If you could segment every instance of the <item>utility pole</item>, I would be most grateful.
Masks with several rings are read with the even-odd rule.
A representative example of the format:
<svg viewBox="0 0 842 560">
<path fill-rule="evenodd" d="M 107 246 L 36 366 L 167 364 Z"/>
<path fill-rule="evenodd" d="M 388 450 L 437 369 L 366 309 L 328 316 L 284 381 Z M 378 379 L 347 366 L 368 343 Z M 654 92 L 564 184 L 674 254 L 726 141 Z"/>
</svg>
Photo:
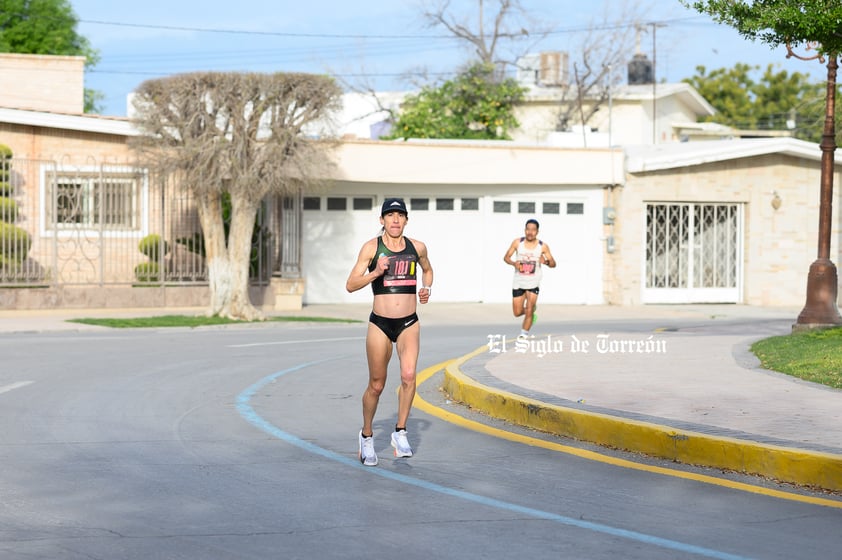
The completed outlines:
<svg viewBox="0 0 842 560">
<path fill-rule="evenodd" d="M 657 124 L 658 120 L 657 115 L 657 103 L 656 99 L 657 77 L 656 68 L 657 70 L 656 45 L 656 30 L 660 27 L 666 27 L 667 24 L 655 22 L 648 23 L 652 28 L 652 42 L 653 46 L 652 67 L 652 96 L 653 94 L 652 100 L 653 136 L 653 144 L 657 144 Z"/>
</svg>

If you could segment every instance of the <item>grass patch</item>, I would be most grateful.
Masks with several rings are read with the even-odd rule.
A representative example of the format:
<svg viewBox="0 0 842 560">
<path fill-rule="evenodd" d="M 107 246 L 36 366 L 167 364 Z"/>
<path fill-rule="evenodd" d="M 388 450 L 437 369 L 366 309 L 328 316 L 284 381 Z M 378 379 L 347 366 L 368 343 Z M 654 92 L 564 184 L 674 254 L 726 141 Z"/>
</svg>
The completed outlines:
<svg viewBox="0 0 842 560">
<path fill-rule="evenodd" d="M 321 322 L 344 323 L 358 323 L 362 322 L 358 320 L 324 317 L 284 316 L 272 316 L 263 321 L 239 321 L 216 316 L 212 317 L 177 315 L 166 315 L 161 316 L 130 318 L 88 318 L 68 319 L 69 322 L 115 328 L 154 328 L 177 327 L 188 327 L 192 328 L 206 326 L 256 323 L 277 322 Z"/>
<path fill-rule="evenodd" d="M 842 327 L 801 332 L 788 335 L 773 337 L 758 341 L 751 346 L 751 350 L 757 357 L 764 368 L 793 376 L 805 380 L 842 390 Z"/>
</svg>

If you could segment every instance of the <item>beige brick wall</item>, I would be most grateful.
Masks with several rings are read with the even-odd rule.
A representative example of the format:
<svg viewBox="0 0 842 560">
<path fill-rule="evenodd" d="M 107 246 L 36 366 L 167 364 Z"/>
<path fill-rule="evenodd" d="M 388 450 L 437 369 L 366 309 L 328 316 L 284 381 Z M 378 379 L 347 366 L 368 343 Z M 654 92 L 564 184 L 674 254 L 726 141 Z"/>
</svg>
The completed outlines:
<svg viewBox="0 0 842 560">
<path fill-rule="evenodd" d="M 0 122 L 0 144 L 6 144 L 12 149 L 14 156 L 12 185 L 14 198 L 20 211 L 16 224 L 30 233 L 33 243 L 29 255 L 29 262 L 43 271 L 43 280 L 48 283 L 60 277 L 63 282 L 88 283 L 93 281 L 116 282 L 132 282 L 134 265 L 147 259 L 138 251 L 137 244 L 145 232 L 140 230 L 131 232 L 120 238 L 108 238 L 108 260 L 103 266 L 99 261 L 102 250 L 95 235 L 90 239 L 84 235 L 57 238 L 51 231 L 42 237 L 44 228 L 43 173 L 50 168 L 70 173 L 77 171 L 87 172 L 112 167 L 122 171 L 133 165 L 135 159 L 124 136 L 12 124 Z M 147 218 L 153 223 L 159 223 L 159 215 L 151 213 Z"/>
<path fill-rule="evenodd" d="M 45 159 L 54 160 L 66 165 L 90 165 L 92 160 L 99 163 L 124 163 L 132 159 L 133 155 L 128 146 L 127 137 L 107 134 L 20 125 L 0 122 L 0 144 L 8 145 L 12 150 L 15 157 L 29 159 Z"/>
<path fill-rule="evenodd" d="M 0 53 L 0 74 L 3 84 L 0 90 L 0 106 L 7 108 L 24 109 L 73 114 L 81 114 L 84 110 L 84 57 L 76 56 L 58 56 Z"/>
<path fill-rule="evenodd" d="M 611 256 L 613 276 L 608 283 L 607 300 L 612 303 L 631 305 L 641 303 L 645 262 L 644 246 L 646 221 L 645 209 L 648 202 L 735 202 L 744 204 L 743 259 L 743 290 L 741 303 L 766 306 L 797 306 L 805 304 L 807 273 L 817 255 L 820 172 L 819 162 L 784 156 L 766 156 L 694 166 L 678 169 L 628 175 L 625 188 L 616 193 L 615 202 L 619 217 L 614 231 L 618 250 Z M 834 177 L 835 192 L 831 247 L 831 260 L 839 267 L 840 215 L 839 172 Z M 780 209 L 772 208 L 773 192 L 777 192 L 781 199 Z"/>
</svg>

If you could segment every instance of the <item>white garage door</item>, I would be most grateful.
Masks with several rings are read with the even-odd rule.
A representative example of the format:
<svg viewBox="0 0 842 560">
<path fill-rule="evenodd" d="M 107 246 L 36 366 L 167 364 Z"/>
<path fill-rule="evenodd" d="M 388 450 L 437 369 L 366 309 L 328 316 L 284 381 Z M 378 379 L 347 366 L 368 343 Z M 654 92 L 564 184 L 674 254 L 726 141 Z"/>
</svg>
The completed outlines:
<svg viewBox="0 0 842 560">
<path fill-rule="evenodd" d="M 603 304 L 603 267 L 604 245 L 602 238 L 602 215 L 601 192 L 596 189 L 562 196 L 520 195 L 508 197 L 493 197 L 486 227 L 488 244 L 496 250 L 486 266 L 484 300 L 490 302 L 511 302 L 512 268 L 503 262 L 503 256 L 513 240 L 523 235 L 526 221 L 532 217 L 540 222 L 539 239 L 547 243 L 557 263 L 556 269 L 545 268 L 541 288 L 540 301 L 546 303 L 573 304 Z"/>
<path fill-rule="evenodd" d="M 434 281 L 436 302 L 478 302 L 482 299 L 476 282 L 481 279 L 485 257 L 482 239 L 483 221 L 480 198 L 475 196 L 457 196 L 445 194 L 438 196 L 407 196 L 410 213 L 410 220 L 407 230 L 407 235 L 420 239 L 427 245 L 430 261 L 434 269 Z"/>
<path fill-rule="evenodd" d="M 370 288 L 362 289 L 352 294 L 346 293 L 345 284 L 349 273 L 355 262 L 360 249 L 366 240 L 376 237 L 380 233 L 379 219 L 379 206 L 381 201 L 372 195 L 353 195 L 349 196 L 307 196 L 303 198 L 302 265 L 305 287 L 304 304 L 335 303 L 357 303 L 370 302 L 372 296 Z"/>
<path fill-rule="evenodd" d="M 454 195 L 444 191 L 440 194 L 400 194 L 407 202 L 410 218 L 405 234 L 425 242 L 435 273 L 435 300 L 442 302 L 511 302 L 512 269 L 503 262 L 503 256 L 514 238 L 523 235 L 526 220 L 533 217 L 540 222 L 539 238 L 548 243 L 558 264 L 555 269 L 546 269 L 541 288 L 541 301 L 546 303 L 587 304 L 603 303 L 603 285 L 602 194 L 600 189 L 579 189 L 572 191 L 505 196 L 481 194 Z M 371 302 L 371 291 L 367 288 L 349 295 L 344 288 L 346 279 L 363 243 L 379 234 L 379 209 L 384 198 L 395 194 L 304 197 L 302 261 L 306 283 L 304 304 Z"/>
</svg>

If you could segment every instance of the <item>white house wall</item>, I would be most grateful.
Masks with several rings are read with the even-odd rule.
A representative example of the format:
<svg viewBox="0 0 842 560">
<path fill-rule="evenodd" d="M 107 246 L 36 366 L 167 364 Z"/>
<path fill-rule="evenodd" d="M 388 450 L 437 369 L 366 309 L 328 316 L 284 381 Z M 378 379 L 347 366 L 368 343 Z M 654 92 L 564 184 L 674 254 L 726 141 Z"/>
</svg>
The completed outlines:
<svg viewBox="0 0 842 560">
<path fill-rule="evenodd" d="M 410 140 L 406 141 L 355 141 L 343 142 L 336 152 L 337 169 L 333 179 L 351 182 L 370 182 L 398 186 L 406 184 L 445 184 L 486 185 L 490 184 L 531 185 L 605 185 L 621 180 L 623 176 L 623 152 L 618 149 L 578 149 L 523 145 L 505 141 Z"/>
</svg>

